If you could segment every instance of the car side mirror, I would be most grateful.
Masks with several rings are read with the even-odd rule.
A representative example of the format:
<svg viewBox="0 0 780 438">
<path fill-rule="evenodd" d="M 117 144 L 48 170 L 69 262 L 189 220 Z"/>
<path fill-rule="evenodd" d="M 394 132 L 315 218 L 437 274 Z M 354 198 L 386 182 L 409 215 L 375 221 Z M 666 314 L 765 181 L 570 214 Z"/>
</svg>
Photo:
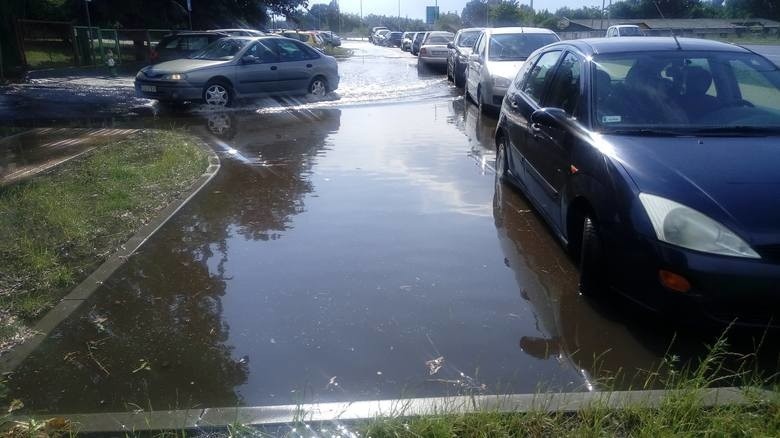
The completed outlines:
<svg viewBox="0 0 780 438">
<path fill-rule="evenodd" d="M 253 55 L 247 55 L 241 58 L 241 63 L 244 64 L 255 64 L 260 63 L 260 59 L 257 57 Z"/>
<path fill-rule="evenodd" d="M 478 54 L 471 54 L 469 57 L 469 61 L 471 61 L 476 62 L 480 60 L 480 55 Z"/>
<path fill-rule="evenodd" d="M 449 42 L 451 43 L 447 43 L 447 48 L 449 49 L 453 49 L 455 48 L 453 43 Z"/>
<path fill-rule="evenodd" d="M 530 119 L 532 128 L 536 129 L 541 127 L 560 128 L 567 117 L 566 113 L 563 109 L 547 107 L 549 108 L 542 108 L 533 112 Z"/>
</svg>

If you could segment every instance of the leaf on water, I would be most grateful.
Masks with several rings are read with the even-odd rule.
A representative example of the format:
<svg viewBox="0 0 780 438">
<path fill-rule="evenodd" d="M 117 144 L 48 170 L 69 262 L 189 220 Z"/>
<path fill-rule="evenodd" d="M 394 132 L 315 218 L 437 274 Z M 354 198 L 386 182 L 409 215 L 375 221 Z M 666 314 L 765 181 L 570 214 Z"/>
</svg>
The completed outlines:
<svg viewBox="0 0 780 438">
<path fill-rule="evenodd" d="M 132 375 L 140 371 L 150 371 L 151 367 L 149 363 L 144 359 L 139 359 L 139 363 L 140 363 L 139 367 L 132 371 Z"/>
<path fill-rule="evenodd" d="M 20 400 L 18 399 L 14 399 L 10 404 L 7 411 L 9 413 L 22 409 L 24 407 L 24 403 Z"/>
<path fill-rule="evenodd" d="M 427 366 L 429 371 L 429 375 L 435 375 L 442 367 L 444 363 L 444 356 L 440 356 L 436 358 L 425 362 L 426 366 Z"/>
<path fill-rule="evenodd" d="M 56 417 L 50 419 L 46 421 L 46 428 L 51 431 L 59 431 L 68 430 L 71 428 L 71 424 L 69 420 L 65 418 L 61 417 Z"/>
</svg>

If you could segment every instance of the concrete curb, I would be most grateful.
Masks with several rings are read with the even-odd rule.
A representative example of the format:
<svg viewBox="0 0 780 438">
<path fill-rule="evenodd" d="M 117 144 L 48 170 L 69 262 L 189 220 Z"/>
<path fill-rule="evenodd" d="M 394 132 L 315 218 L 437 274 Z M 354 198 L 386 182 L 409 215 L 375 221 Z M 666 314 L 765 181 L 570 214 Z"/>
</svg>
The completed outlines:
<svg viewBox="0 0 780 438">
<path fill-rule="evenodd" d="M 101 265 L 67 295 L 39 321 L 32 327 L 33 335 L 29 338 L 0 357 L 0 374 L 11 372 L 25 360 L 46 338 L 50 332 L 69 316 L 87 299 L 135 252 L 157 231 L 210 182 L 220 169 L 221 165 L 220 159 L 213 149 L 197 137 L 192 137 L 208 154 L 209 165 L 206 170 L 190 187 L 187 192 L 159 212 L 157 216 L 139 230 Z"/>
<path fill-rule="evenodd" d="M 486 412 L 547 412 L 554 413 L 573 412 L 595 405 L 616 409 L 634 406 L 651 408 L 660 406 L 664 399 L 674 395 L 675 391 L 651 390 L 647 391 L 628 391 L 536 394 L 517 394 L 498 396 L 469 396 L 362 401 L 351 403 L 331 403 L 295 405 L 195 409 L 152 412 L 123 412 L 34 417 L 42 421 L 49 418 L 60 417 L 69 419 L 78 433 L 108 433 L 215 428 L 238 424 L 249 426 L 269 426 L 301 423 L 315 423 L 339 421 L 351 421 L 381 417 L 399 417 Z M 745 404 L 749 402 L 743 389 L 732 387 L 726 388 L 704 389 L 699 392 L 702 407 Z M 757 395 L 768 398 L 773 394 L 767 391 L 761 391 Z"/>
</svg>

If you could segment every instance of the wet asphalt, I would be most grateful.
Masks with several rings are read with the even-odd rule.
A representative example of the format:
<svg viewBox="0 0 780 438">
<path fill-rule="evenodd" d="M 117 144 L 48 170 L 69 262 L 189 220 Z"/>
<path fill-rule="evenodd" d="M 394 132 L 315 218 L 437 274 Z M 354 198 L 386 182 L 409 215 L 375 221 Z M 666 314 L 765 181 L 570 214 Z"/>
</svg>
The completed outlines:
<svg viewBox="0 0 780 438">
<path fill-rule="evenodd" d="M 714 333 L 684 329 L 617 299 L 594 303 L 577 294 L 577 268 L 527 202 L 514 188 L 496 182 L 493 171 L 495 115 L 483 115 L 440 75 L 418 75 L 415 58 L 398 50 L 350 42 L 357 55 L 340 63 L 342 85 L 336 96 L 325 102 L 248 102 L 231 111 L 215 112 L 194 106 L 171 112 L 129 95 L 126 84 L 111 83 L 82 97 L 97 101 L 91 115 L 56 121 L 58 125 L 126 128 L 182 126 L 205 139 L 222 157 L 222 169 L 212 182 L 121 267 L 10 376 L 8 397 L 22 399 L 28 412 L 82 412 L 300 403 L 469 394 L 500 394 L 544 390 L 585 391 L 601 387 L 640 388 L 647 371 L 659 366 L 667 350 L 684 360 L 700 354 Z M 57 111 L 50 108 L 23 123 L 41 124 Z M 65 92 L 43 81 L 33 93 Z M 126 96 L 113 104 L 102 100 L 105 94 Z M 22 100 L 32 112 L 45 106 Z"/>
</svg>

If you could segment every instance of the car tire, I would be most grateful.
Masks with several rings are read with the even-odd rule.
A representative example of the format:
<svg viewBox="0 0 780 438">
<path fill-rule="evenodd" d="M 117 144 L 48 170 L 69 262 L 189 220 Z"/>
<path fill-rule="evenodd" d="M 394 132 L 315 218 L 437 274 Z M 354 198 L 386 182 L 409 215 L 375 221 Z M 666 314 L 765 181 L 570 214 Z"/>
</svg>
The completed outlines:
<svg viewBox="0 0 780 438">
<path fill-rule="evenodd" d="M 582 237 L 580 245 L 580 273 L 579 290 L 582 295 L 594 297 L 604 295 L 606 290 L 606 274 L 603 245 L 598 224 L 591 216 L 586 215 L 583 220 L 582 233 Z"/>
<path fill-rule="evenodd" d="M 454 65 L 453 70 L 454 68 L 453 75 L 453 81 L 456 87 L 460 87 L 459 88 L 464 86 L 464 75 L 458 73 L 460 69 L 459 63 L 457 61 Z"/>
<path fill-rule="evenodd" d="M 479 110 L 480 113 L 484 113 L 486 112 L 486 108 L 483 101 L 482 90 L 481 85 L 479 85 L 477 89 L 476 103 L 477 103 Z"/>
<path fill-rule="evenodd" d="M 454 80 L 450 66 L 449 59 L 447 63 L 447 69 L 446 67 L 447 73 L 447 80 L 450 82 L 454 82 Z"/>
<path fill-rule="evenodd" d="M 508 163 L 507 148 L 508 145 L 506 136 L 502 134 L 500 136 L 496 146 L 496 155 L 495 168 L 496 176 L 499 180 L 503 180 L 506 176 Z"/>
<path fill-rule="evenodd" d="M 219 107 L 230 107 L 233 103 L 234 97 L 232 88 L 228 83 L 218 80 L 208 82 L 206 85 L 203 92 L 203 101 L 208 105 Z"/>
<path fill-rule="evenodd" d="M 322 76 L 318 76 L 313 78 L 309 85 L 308 90 L 307 88 L 308 93 L 316 98 L 321 99 L 327 95 L 328 91 L 328 84 L 326 79 Z"/>
</svg>

